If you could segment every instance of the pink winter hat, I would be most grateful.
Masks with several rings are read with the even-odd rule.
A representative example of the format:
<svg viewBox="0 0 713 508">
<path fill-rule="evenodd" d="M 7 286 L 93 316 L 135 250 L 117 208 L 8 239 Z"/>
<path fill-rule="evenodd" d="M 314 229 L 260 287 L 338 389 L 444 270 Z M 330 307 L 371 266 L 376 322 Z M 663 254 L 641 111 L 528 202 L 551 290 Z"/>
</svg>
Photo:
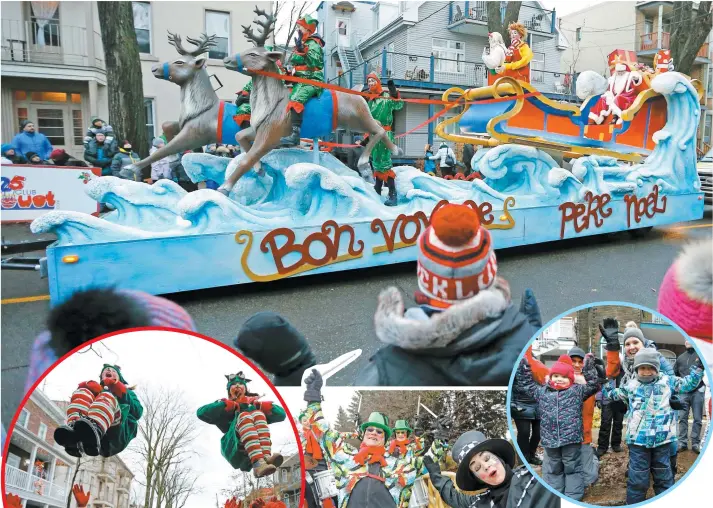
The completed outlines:
<svg viewBox="0 0 713 508">
<path fill-rule="evenodd" d="M 713 244 L 710 239 L 688 245 L 673 263 L 665 275 L 659 290 L 658 311 L 678 325 L 690 336 L 710 342 L 713 338 Z"/>
</svg>

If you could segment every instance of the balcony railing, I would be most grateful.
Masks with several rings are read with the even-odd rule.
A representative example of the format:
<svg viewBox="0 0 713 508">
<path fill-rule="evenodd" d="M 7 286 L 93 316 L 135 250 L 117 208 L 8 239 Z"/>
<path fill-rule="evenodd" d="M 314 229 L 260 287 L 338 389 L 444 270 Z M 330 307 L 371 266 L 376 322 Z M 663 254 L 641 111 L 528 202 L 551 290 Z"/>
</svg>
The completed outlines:
<svg viewBox="0 0 713 508">
<path fill-rule="evenodd" d="M 374 72 L 384 81 L 388 79 L 403 81 L 398 85 L 420 87 L 419 83 L 430 84 L 422 88 L 445 89 L 454 86 L 465 88 L 473 88 L 486 86 L 489 71 L 483 63 L 441 58 L 431 55 L 417 55 L 383 50 L 354 68 L 337 76 L 333 76 L 327 81 L 350 89 L 358 83 L 365 83 L 367 74 Z M 557 94 L 557 98 L 571 102 L 578 102 L 575 92 L 576 77 L 565 73 L 538 70 L 533 62 L 531 66 L 531 83 L 539 92 Z"/>
<path fill-rule="evenodd" d="M 670 32 L 661 32 L 661 40 L 659 45 L 658 35 L 657 31 L 652 33 L 642 34 L 640 36 L 639 51 L 646 51 L 662 49 L 670 49 Z M 709 45 L 706 41 L 700 48 L 696 56 L 703 58 L 709 58 Z"/>
<path fill-rule="evenodd" d="M 33 475 L 29 478 L 30 474 L 14 467 L 6 464 L 6 473 L 5 480 L 7 485 L 18 489 L 59 500 L 63 501 L 66 497 L 66 490 L 64 486 L 61 486 Z M 28 487 L 28 479 L 29 481 L 29 490 Z"/>
<path fill-rule="evenodd" d="M 555 33 L 556 17 L 555 11 L 551 10 L 541 9 L 524 4 L 522 4 L 520 10 L 518 18 L 528 30 L 547 33 L 551 34 Z M 486 23 L 488 22 L 487 1 L 457 1 L 450 4 L 449 9 L 449 25 L 465 19 Z"/>
<path fill-rule="evenodd" d="M 49 23 L 38 34 L 38 26 L 35 22 L 7 19 L 2 19 L 1 25 L 2 33 L 1 60 L 20 63 L 96 67 L 104 70 L 104 64 L 100 34 L 89 31 L 85 28 Z M 92 44 L 95 51 L 94 59 L 89 57 L 88 44 Z"/>
</svg>

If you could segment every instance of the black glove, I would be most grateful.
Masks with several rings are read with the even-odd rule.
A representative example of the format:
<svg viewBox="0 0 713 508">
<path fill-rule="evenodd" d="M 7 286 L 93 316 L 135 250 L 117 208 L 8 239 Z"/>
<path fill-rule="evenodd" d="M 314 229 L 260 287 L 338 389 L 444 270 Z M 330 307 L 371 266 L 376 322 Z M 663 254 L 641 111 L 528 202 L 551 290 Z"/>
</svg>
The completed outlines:
<svg viewBox="0 0 713 508">
<path fill-rule="evenodd" d="M 604 366 L 599 364 L 598 364 L 595 359 L 595 367 L 597 374 L 598 380 L 600 383 L 604 383 L 606 379 L 606 375 Z"/>
<path fill-rule="evenodd" d="M 605 318 L 599 326 L 599 329 L 606 342 L 606 351 L 620 351 L 620 344 L 618 335 L 619 325 L 618 321 L 613 318 Z"/>
<path fill-rule="evenodd" d="M 441 416 L 437 421 L 437 425 L 436 429 L 434 433 L 434 439 L 444 442 L 447 442 L 450 434 L 450 429 L 453 423 L 451 418 L 447 416 Z"/>
<path fill-rule="evenodd" d="M 704 367 L 700 357 L 697 356 L 696 359 L 693 364 L 693 367 L 695 367 L 698 369 L 704 369 Z"/>
<path fill-rule="evenodd" d="M 399 95 L 393 80 L 389 79 L 387 82 L 387 85 L 390 96 L 397 99 L 398 95 Z"/>
<path fill-rule="evenodd" d="M 239 107 L 240 106 L 245 103 L 249 102 L 250 98 L 249 94 L 246 94 L 240 93 L 236 99 L 235 101 L 235 105 Z"/>
<path fill-rule="evenodd" d="M 539 329 L 542 327 L 542 321 L 539 307 L 532 289 L 526 289 L 523 294 L 521 302 L 520 312 L 526 316 L 528 321 L 534 328 Z"/>
<path fill-rule="evenodd" d="M 302 53 L 304 49 L 304 45 L 303 43 L 300 35 L 297 35 L 294 40 L 295 42 L 295 46 L 298 52 Z"/>
<path fill-rule="evenodd" d="M 321 402 L 321 389 L 323 385 L 323 380 L 321 374 L 314 368 L 305 380 L 306 388 L 304 396 L 304 400 L 309 403 L 314 402 Z"/>
<path fill-rule="evenodd" d="M 360 146 L 365 147 L 368 143 L 368 139 L 366 136 L 359 141 L 359 145 L 362 145 Z"/>
<path fill-rule="evenodd" d="M 423 460 L 423 465 L 426 469 L 431 477 L 441 474 L 441 469 L 437 462 L 434 461 L 432 457 L 426 455 Z"/>
</svg>

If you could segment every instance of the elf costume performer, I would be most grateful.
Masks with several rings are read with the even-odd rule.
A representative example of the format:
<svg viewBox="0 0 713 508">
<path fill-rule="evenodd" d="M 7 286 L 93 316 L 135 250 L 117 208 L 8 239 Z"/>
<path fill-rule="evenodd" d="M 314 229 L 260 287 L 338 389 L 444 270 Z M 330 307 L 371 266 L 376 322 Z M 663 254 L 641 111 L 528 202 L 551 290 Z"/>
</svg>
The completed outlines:
<svg viewBox="0 0 713 508">
<path fill-rule="evenodd" d="M 251 381 L 245 378 L 243 372 L 236 374 L 226 375 L 228 397 L 203 406 L 197 410 L 197 415 L 200 420 L 217 426 L 224 435 L 221 441 L 221 452 L 225 459 L 236 469 L 248 471 L 252 468 L 254 476 L 258 478 L 273 474 L 283 461 L 281 454 L 272 454 L 270 434 L 268 424 L 276 423 L 285 420 L 286 414 L 282 407 L 268 401 L 259 401 L 259 395 L 248 392 L 247 383 Z"/>
<path fill-rule="evenodd" d="M 143 413 L 143 408 L 136 394 L 123 377 L 119 366 L 105 364 L 101 370 L 98 382 L 92 380 L 80 383 L 76 391 L 72 394 L 66 413 L 66 424 L 57 428 L 54 433 L 54 441 L 64 448 L 70 456 L 80 457 L 83 455 L 110 457 L 122 452 L 137 435 L 139 420 Z"/>
<path fill-rule="evenodd" d="M 530 62 L 534 56 L 528 44 L 524 41 L 527 36 L 527 30 L 523 24 L 519 23 L 511 23 L 508 27 L 509 33 L 511 40 L 511 44 L 506 51 L 506 57 L 504 65 L 496 70 L 496 75 L 489 74 L 489 84 L 492 84 L 497 79 L 503 76 L 509 76 L 524 82 L 530 82 Z"/>
<path fill-rule="evenodd" d="M 321 389 L 323 382 L 321 375 L 316 369 L 305 380 L 306 388 L 304 398 L 308 405 L 305 413 L 312 423 L 312 429 L 323 449 L 335 476 L 340 508 L 365 508 L 369 507 L 394 508 L 399 504 L 402 492 L 407 487 L 412 486 L 417 478 L 425 473 L 422 457 L 414 457 L 409 460 L 388 454 L 385 443 L 392 433 L 387 419 L 382 413 L 374 412 L 360 427 L 363 435 L 361 446 L 358 450 L 345 442 L 338 433 L 331 429 L 321 410 Z M 427 455 L 439 459 L 444 456 L 446 431 L 441 427 Z"/>
<path fill-rule="evenodd" d="M 249 126 L 251 114 L 250 96 L 253 86 L 253 82 L 251 78 L 239 93 L 235 101 L 235 105 L 238 107 L 236 115 L 233 118 L 236 123 L 242 130 Z"/>
<path fill-rule="evenodd" d="M 388 91 L 383 90 L 381 82 L 377 75 L 372 72 L 367 77 L 367 85 L 370 93 L 377 96 L 366 100 L 373 118 L 383 127 L 391 142 L 395 141 L 393 130 L 393 112 L 403 109 L 404 103 L 400 100 L 400 96 L 392 80 L 387 81 Z M 390 150 L 381 139 L 374 147 L 371 154 L 375 180 L 375 191 L 381 196 L 382 185 L 386 182 L 389 192 L 389 197 L 385 204 L 387 206 L 397 206 L 397 196 L 395 182 L 396 175 L 393 170 L 393 164 Z M 368 135 L 364 135 L 361 145 L 366 145 Z"/>
<path fill-rule="evenodd" d="M 425 453 L 424 442 L 424 437 L 415 437 L 410 441 L 410 437 L 415 431 L 409 427 L 406 420 L 397 420 L 392 430 L 392 437 L 388 449 L 389 454 L 398 458 L 403 458 L 411 461 L 414 457 L 423 455 Z M 411 495 L 411 488 L 407 487 L 402 490 L 399 505 L 402 508 L 408 508 Z"/>
<path fill-rule="evenodd" d="M 314 81 L 325 82 L 323 70 L 324 61 L 323 48 L 325 44 L 321 37 L 315 34 L 319 22 L 308 14 L 297 21 L 298 34 L 295 38 L 295 49 L 291 57 L 290 63 L 294 66 L 292 74 L 296 77 L 309 79 Z M 303 83 L 295 83 L 290 94 L 287 110 L 291 115 L 292 132 L 290 136 L 282 137 L 279 143 L 283 146 L 294 146 L 300 144 L 300 132 L 304 106 L 310 98 L 319 96 L 323 88 Z"/>
<path fill-rule="evenodd" d="M 389 454 L 399 457 L 404 457 L 410 460 L 413 456 L 419 456 L 425 454 L 424 443 L 424 438 L 415 436 L 413 440 L 410 439 L 414 432 L 408 425 L 407 420 L 397 420 L 392 431 L 392 438 L 388 447 Z"/>
</svg>

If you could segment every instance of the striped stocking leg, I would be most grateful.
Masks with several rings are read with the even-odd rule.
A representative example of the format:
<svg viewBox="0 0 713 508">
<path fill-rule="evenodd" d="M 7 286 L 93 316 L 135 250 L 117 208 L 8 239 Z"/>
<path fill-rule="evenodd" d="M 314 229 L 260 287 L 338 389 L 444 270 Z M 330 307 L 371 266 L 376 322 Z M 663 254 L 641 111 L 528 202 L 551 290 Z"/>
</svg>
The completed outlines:
<svg viewBox="0 0 713 508">
<path fill-rule="evenodd" d="M 253 414 L 253 418 L 258 435 L 259 441 L 265 458 L 271 457 L 271 440 L 268 426 L 265 415 L 260 411 L 255 411 Z"/>
<path fill-rule="evenodd" d="M 256 412 L 243 412 L 238 416 L 236 431 L 241 441 L 253 464 L 264 457 L 259 437 L 254 420 L 254 416 Z"/>
<path fill-rule="evenodd" d="M 95 423 L 100 429 L 104 433 L 116 422 L 116 415 L 119 409 L 116 397 L 112 393 L 105 391 L 97 395 L 87 413 L 87 417 Z"/>
<path fill-rule="evenodd" d="M 78 388 L 71 396 L 69 405 L 66 412 L 66 418 L 67 424 L 73 423 L 82 416 L 86 415 L 95 397 L 92 391 L 87 388 Z"/>
</svg>

